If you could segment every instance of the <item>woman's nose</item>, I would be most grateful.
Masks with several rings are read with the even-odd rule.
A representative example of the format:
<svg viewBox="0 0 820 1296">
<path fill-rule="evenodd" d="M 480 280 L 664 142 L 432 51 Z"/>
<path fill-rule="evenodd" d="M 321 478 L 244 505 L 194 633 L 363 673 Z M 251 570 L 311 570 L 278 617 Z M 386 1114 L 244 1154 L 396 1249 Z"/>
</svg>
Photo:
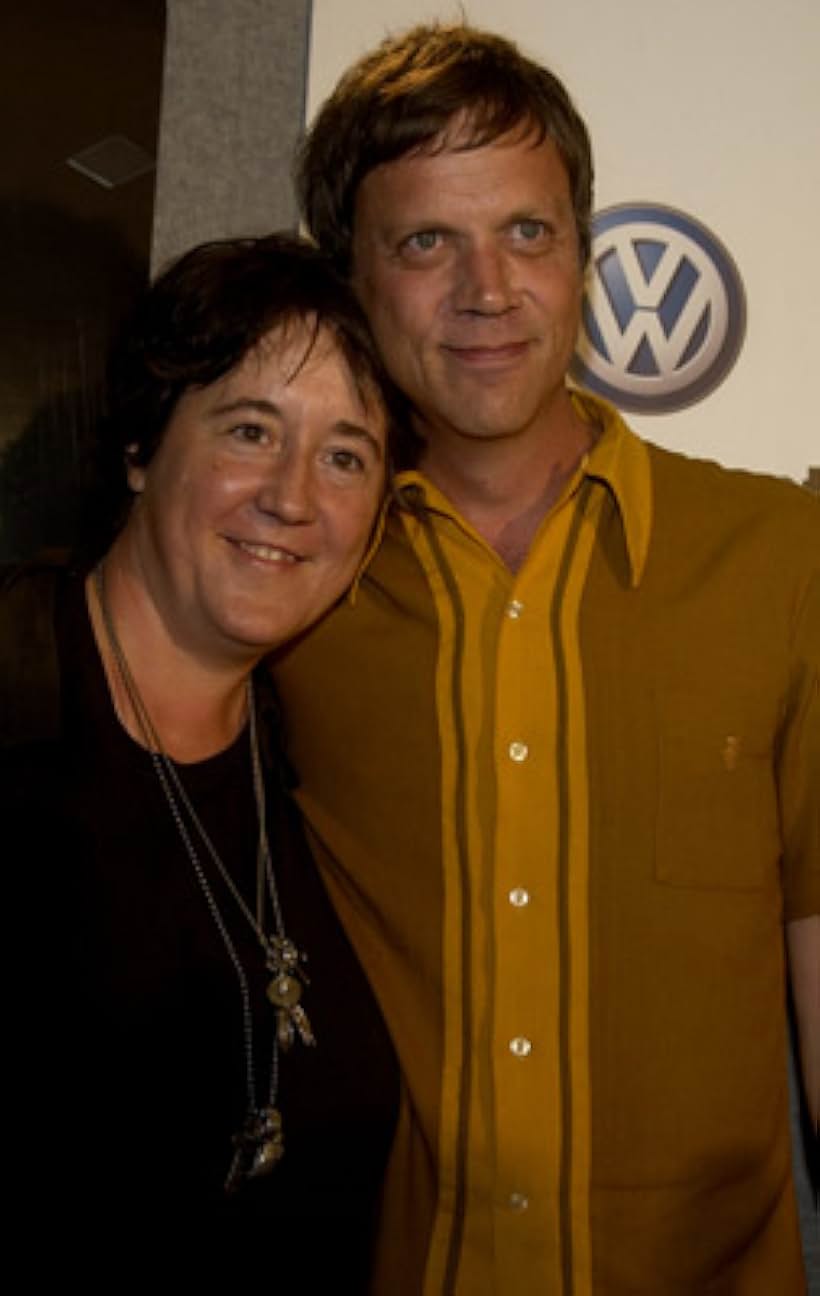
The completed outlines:
<svg viewBox="0 0 820 1296">
<path fill-rule="evenodd" d="M 262 511 L 292 525 L 298 525 L 312 521 L 315 515 L 315 488 L 313 466 L 309 457 L 293 449 L 285 451 L 277 457 L 266 473 L 257 494 L 257 504 Z"/>
</svg>

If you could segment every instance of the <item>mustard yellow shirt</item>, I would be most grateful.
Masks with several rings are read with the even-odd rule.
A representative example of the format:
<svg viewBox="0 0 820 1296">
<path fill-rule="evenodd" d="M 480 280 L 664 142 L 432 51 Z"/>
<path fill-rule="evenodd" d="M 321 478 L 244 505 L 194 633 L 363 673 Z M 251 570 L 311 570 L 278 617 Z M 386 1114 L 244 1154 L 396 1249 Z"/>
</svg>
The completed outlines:
<svg viewBox="0 0 820 1296">
<path fill-rule="evenodd" d="M 372 979 L 396 1042 L 405 1078 L 404 1110 L 388 1181 L 376 1291 L 387 1296 L 488 1296 L 492 1293 L 624 1296 L 797 1296 L 804 1288 L 789 1164 L 782 920 L 820 910 L 820 503 L 798 487 L 689 460 L 646 445 L 602 402 L 578 395 L 579 410 L 603 432 L 539 530 L 523 568 L 513 574 L 429 480 L 404 473 L 382 547 L 361 583 L 355 606 L 342 606 L 277 667 L 304 810 L 327 885 Z"/>
</svg>

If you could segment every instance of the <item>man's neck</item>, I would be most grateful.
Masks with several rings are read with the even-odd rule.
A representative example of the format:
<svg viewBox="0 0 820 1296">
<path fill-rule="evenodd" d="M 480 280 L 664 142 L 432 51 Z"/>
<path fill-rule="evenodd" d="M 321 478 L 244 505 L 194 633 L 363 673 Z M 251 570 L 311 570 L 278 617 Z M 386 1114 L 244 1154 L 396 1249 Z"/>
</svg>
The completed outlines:
<svg viewBox="0 0 820 1296">
<path fill-rule="evenodd" d="M 513 571 L 521 568 L 542 520 L 553 507 L 594 440 L 595 429 L 583 421 L 568 400 L 563 417 L 548 430 L 486 440 L 461 437 L 452 440 L 432 432 L 419 466 Z"/>
</svg>

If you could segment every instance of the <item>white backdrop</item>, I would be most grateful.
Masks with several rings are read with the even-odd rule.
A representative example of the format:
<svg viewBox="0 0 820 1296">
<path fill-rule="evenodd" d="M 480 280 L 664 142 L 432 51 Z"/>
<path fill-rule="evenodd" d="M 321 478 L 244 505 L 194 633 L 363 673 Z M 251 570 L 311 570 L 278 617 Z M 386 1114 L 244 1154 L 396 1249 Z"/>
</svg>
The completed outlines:
<svg viewBox="0 0 820 1296">
<path fill-rule="evenodd" d="M 746 338 L 738 360 L 722 385 L 703 401 L 673 415 L 628 415 L 635 429 L 656 442 L 729 464 L 806 479 L 809 465 L 820 465 L 820 426 L 809 388 L 820 374 L 820 0 L 619 0 L 566 0 L 560 5 L 537 0 L 466 0 L 463 6 L 422 0 L 314 0 L 307 110 L 311 116 L 344 67 L 385 35 L 429 18 L 456 19 L 463 10 L 470 22 L 505 33 L 564 79 L 591 130 L 596 162 L 596 209 L 640 200 L 680 208 L 706 225 L 732 253 L 745 285 L 748 313 Z"/>
</svg>

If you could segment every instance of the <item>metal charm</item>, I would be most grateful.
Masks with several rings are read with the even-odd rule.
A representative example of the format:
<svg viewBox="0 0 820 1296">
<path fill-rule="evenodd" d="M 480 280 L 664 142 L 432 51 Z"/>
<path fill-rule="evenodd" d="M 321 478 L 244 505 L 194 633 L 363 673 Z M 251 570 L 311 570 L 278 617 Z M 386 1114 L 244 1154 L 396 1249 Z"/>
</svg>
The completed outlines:
<svg viewBox="0 0 820 1296">
<path fill-rule="evenodd" d="M 276 1009 L 276 1033 L 279 1046 L 285 1051 L 292 1047 L 297 1033 L 303 1044 L 310 1047 L 316 1044 L 309 1020 L 300 1002 L 304 985 L 309 984 L 303 965 L 304 959 L 291 940 L 274 936 L 269 939 L 267 965 L 273 976 L 266 989 L 267 997 Z"/>
<path fill-rule="evenodd" d="M 230 1195 L 238 1191 L 246 1180 L 263 1177 L 272 1171 L 284 1154 L 281 1116 L 278 1110 L 270 1105 L 255 1111 L 249 1112 L 242 1130 L 233 1136 L 234 1152 L 224 1187 L 225 1192 Z"/>
</svg>

